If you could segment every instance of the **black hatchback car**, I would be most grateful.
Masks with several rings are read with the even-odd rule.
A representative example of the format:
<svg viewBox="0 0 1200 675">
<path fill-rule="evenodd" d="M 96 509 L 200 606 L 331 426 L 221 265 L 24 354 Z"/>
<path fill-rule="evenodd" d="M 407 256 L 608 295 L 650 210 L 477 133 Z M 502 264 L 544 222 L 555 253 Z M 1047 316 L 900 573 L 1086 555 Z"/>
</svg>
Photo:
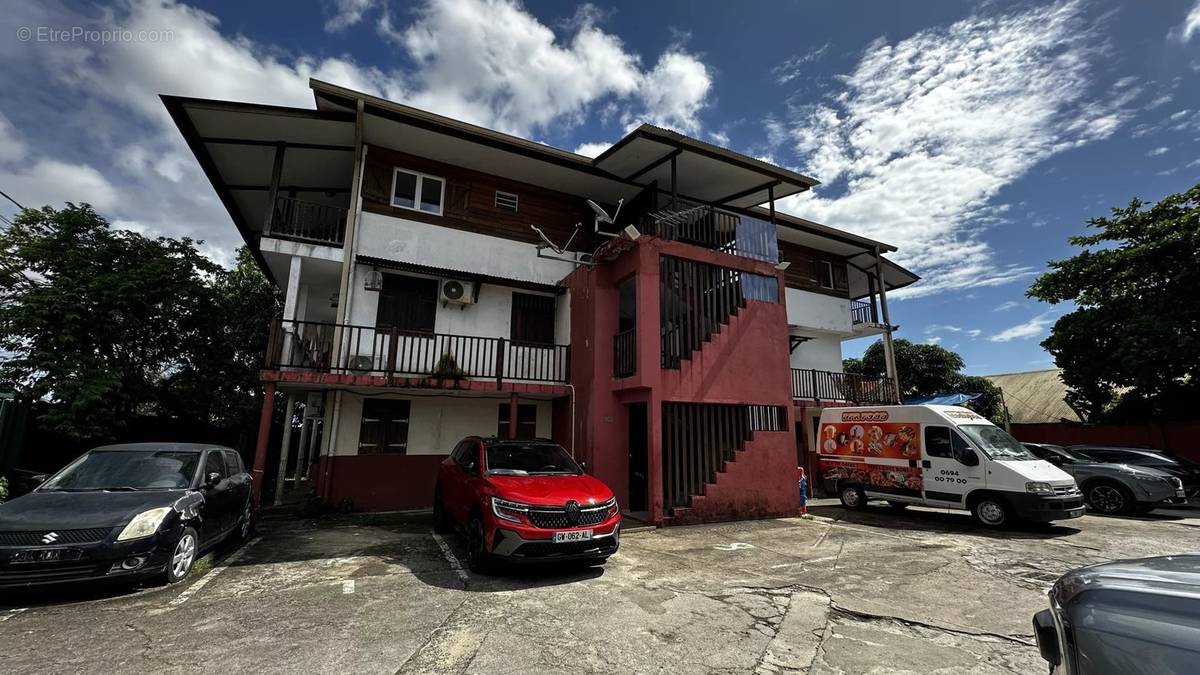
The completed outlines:
<svg viewBox="0 0 1200 675">
<path fill-rule="evenodd" d="M 52 583 L 157 577 L 168 584 L 180 581 L 189 575 L 194 562 L 204 551 L 231 537 L 248 537 L 254 522 L 251 479 L 236 451 L 220 446 L 174 443 L 143 443 L 97 447 L 81 456 L 30 493 L 0 505 L 0 589 Z"/>
</svg>

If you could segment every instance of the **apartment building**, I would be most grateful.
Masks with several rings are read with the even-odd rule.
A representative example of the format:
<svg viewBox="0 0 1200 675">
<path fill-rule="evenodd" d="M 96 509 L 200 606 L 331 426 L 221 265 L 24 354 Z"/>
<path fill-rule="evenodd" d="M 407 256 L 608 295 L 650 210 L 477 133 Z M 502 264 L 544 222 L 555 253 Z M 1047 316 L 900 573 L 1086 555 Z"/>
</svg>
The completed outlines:
<svg viewBox="0 0 1200 675">
<path fill-rule="evenodd" d="M 895 379 L 864 380 L 841 373 L 841 341 L 874 333 L 890 338 L 886 293 L 916 281 L 916 276 L 884 258 L 894 247 L 774 211 L 776 200 L 812 188 L 815 179 L 660 128 L 643 125 L 593 159 L 314 80 L 314 110 L 164 96 L 163 101 L 262 269 L 285 293 L 282 317 L 246 317 L 271 327 L 262 373 L 265 399 L 254 470 L 259 487 L 268 471 L 312 480 L 317 495 L 329 505 L 381 511 L 430 506 L 435 470 L 465 435 L 553 438 L 613 488 L 627 513 L 654 523 L 678 523 L 788 514 L 798 506 L 793 471 L 812 445 L 811 422 L 823 406 L 895 401 Z M 271 412 L 276 391 L 286 395 L 288 420 L 305 411 L 299 429 L 286 425 L 278 464 L 268 467 Z"/>
</svg>

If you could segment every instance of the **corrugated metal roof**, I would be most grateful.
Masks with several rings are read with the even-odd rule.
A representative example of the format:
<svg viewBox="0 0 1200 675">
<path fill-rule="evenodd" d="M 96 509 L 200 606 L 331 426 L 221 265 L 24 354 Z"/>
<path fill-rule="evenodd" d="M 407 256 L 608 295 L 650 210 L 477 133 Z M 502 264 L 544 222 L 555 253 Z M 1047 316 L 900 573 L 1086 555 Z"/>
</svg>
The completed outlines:
<svg viewBox="0 0 1200 675">
<path fill-rule="evenodd" d="M 1064 400 L 1067 389 L 1060 376 L 1060 369 L 989 375 L 983 376 L 1002 389 L 1012 424 L 1056 423 L 1064 420 L 1077 422 L 1082 421 Z"/>
</svg>

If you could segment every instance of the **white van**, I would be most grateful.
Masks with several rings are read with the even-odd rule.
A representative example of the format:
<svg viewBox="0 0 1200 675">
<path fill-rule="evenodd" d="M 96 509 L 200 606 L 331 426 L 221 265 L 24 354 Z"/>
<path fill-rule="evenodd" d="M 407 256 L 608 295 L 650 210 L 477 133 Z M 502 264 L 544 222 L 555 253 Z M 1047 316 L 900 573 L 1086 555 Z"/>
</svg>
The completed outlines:
<svg viewBox="0 0 1200 675">
<path fill-rule="evenodd" d="M 969 510 L 980 524 L 997 528 L 1015 521 L 1050 522 L 1084 515 L 1083 496 L 1071 475 L 1033 455 L 1011 436 L 976 413 L 962 407 L 931 405 L 895 406 L 833 408 L 822 411 L 818 432 L 819 474 L 828 486 L 832 482 L 845 508 L 863 508 L 870 499 L 884 500 L 899 509 L 911 504 Z"/>
</svg>

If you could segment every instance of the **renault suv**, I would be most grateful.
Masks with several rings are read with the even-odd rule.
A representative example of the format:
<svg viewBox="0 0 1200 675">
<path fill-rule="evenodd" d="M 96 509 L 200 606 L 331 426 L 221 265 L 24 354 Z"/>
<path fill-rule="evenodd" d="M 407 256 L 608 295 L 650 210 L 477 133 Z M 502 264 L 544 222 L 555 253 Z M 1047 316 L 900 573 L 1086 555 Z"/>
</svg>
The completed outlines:
<svg viewBox="0 0 1200 675">
<path fill-rule="evenodd" d="M 548 440 L 512 440 L 492 438 L 469 437 L 461 441 L 439 468 L 434 494 L 433 512 L 435 532 L 458 531 L 467 539 L 469 569 L 486 573 L 498 559 L 518 563 L 574 560 L 601 563 L 618 550 L 621 514 L 612 490 L 602 482 L 586 473 L 560 445 Z"/>
</svg>

